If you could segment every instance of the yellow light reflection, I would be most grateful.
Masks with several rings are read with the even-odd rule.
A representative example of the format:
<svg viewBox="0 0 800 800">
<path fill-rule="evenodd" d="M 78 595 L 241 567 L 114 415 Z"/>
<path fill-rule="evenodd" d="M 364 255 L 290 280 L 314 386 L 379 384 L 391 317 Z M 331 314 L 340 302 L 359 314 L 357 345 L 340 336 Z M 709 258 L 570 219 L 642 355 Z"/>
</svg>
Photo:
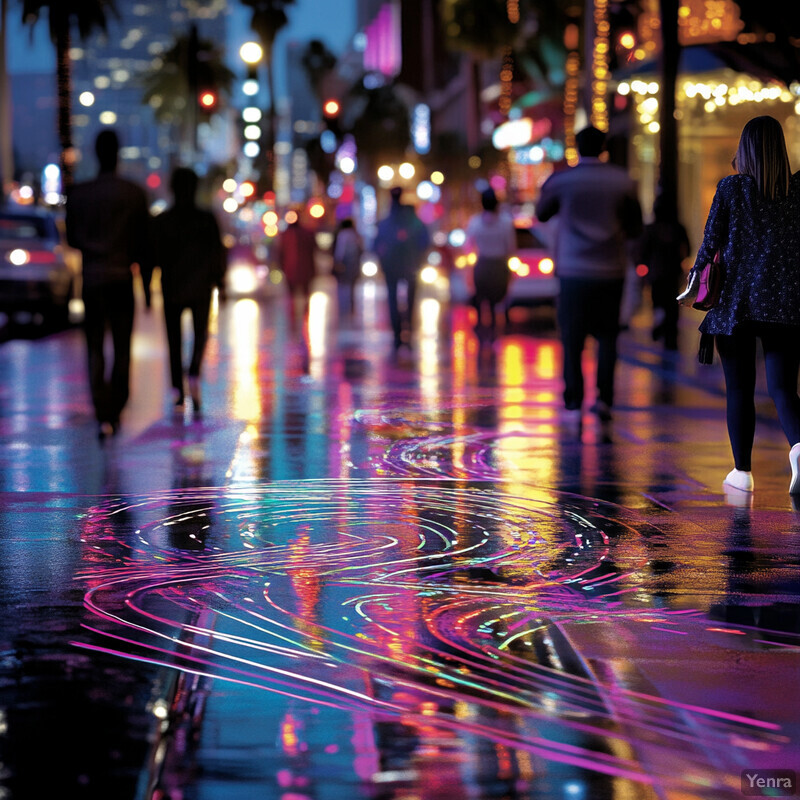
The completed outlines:
<svg viewBox="0 0 800 800">
<path fill-rule="evenodd" d="M 326 332 L 329 322 L 330 311 L 328 294 L 317 291 L 311 294 L 309 301 L 308 326 L 309 342 L 309 354 L 312 359 L 324 358 L 326 351 Z"/>
<path fill-rule="evenodd" d="M 441 306 L 438 300 L 431 298 L 424 298 L 419 305 L 420 329 L 420 355 L 419 366 L 421 377 L 420 386 L 426 408 L 432 413 L 437 413 L 439 406 L 440 395 L 439 388 L 439 376 L 440 378 L 438 351 L 439 342 L 438 335 L 441 312 Z"/>
<path fill-rule="evenodd" d="M 232 409 L 234 417 L 256 423 L 260 419 L 262 410 L 258 372 L 258 350 L 259 304 L 250 298 L 237 301 L 233 309 L 234 340 L 235 344 L 233 355 Z"/>
</svg>

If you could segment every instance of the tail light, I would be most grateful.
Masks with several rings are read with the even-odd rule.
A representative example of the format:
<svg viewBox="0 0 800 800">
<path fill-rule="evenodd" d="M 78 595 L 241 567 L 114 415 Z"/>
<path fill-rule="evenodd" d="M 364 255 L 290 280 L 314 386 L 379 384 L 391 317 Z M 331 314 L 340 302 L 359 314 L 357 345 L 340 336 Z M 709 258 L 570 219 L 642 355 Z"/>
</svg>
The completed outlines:
<svg viewBox="0 0 800 800">
<path fill-rule="evenodd" d="M 57 259 L 56 255 L 51 251 L 30 251 L 30 263 L 43 264 L 51 264 L 56 263 Z"/>
<path fill-rule="evenodd" d="M 8 262 L 16 266 L 21 266 L 27 264 L 50 264 L 55 263 L 57 259 L 55 254 L 50 251 L 33 250 L 33 251 L 20 248 L 15 248 L 7 253 L 5 257 Z"/>
<path fill-rule="evenodd" d="M 548 257 L 544 257 L 537 263 L 537 268 L 540 273 L 544 275 L 551 275 L 554 271 L 554 262 L 552 258 Z"/>
</svg>

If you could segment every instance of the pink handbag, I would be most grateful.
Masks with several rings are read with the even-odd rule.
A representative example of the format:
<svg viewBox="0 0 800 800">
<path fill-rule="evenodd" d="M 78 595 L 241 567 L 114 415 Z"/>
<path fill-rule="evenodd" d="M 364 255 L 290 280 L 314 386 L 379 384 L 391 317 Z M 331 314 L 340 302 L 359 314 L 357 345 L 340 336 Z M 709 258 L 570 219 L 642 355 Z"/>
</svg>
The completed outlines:
<svg viewBox="0 0 800 800">
<path fill-rule="evenodd" d="M 723 282 L 723 270 L 719 258 L 719 252 L 716 252 L 712 261 L 707 263 L 698 273 L 698 289 L 696 298 L 693 304 L 693 308 L 704 311 L 708 311 L 715 306 L 719 299 Z"/>
</svg>

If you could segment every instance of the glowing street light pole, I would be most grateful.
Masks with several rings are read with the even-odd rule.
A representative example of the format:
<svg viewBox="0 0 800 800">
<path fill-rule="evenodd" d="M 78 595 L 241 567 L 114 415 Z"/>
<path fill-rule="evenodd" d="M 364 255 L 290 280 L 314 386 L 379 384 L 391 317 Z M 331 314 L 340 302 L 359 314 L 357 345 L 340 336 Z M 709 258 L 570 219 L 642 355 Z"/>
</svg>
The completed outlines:
<svg viewBox="0 0 800 800">
<path fill-rule="evenodd" d="M 242 112 L 242 117 L 246 125 L 244 132 L 246 140 L 243 150 L 244 154 L 254 162 L 260 160 L 259 173 L 263 180 L 263 172 L 269 155 L 264 153 L 261 144 L 263 133 L 259 125 L 262 116 L 257 99 L 260 90 L 257 69 L 263 58 L 264 52 L 260 44 L 253 41 L 247 41 L 239 48 L 239 56 L 247 66 L 247 76 L 242 88 L 245 95 L 251 99 L 249 105 Z"/>
</svg>

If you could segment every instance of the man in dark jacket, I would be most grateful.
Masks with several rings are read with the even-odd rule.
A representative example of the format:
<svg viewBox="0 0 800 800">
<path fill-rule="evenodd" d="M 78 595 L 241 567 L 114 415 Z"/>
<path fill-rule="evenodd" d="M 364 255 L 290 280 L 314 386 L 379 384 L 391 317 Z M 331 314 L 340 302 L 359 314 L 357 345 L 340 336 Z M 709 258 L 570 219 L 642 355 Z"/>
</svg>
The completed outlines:
<svg viewBox="0 0 800 800">
<path fill-rule="evenodd" d="M 390 191 L 391 205 L 387 216 L 379 222 L 374 249 L 380 260 L 387 287 L 387 297 L 390 319 L 393 331 L 395 350 L 403 344 L 402 333 L 404 319 L 410 331 L 414 304 L 417 278 L 424 255 L 430 244 L 429 232 L 412 207 L 401 202 L 402 187 L 393 187 Z M 398 283 L 404 280 L 407 289 L 405 314 L 401 315 L 398 300 Z"/>
<path fill-rule="evenodd" d="M 174 401 L 176 410 L 181 411 L 184 405 L 184 372 L 182 360 L 182 342 L 181 317 L 184 310 L 189 309 L 192 315 L 194 338 L 191 359 L 188 370 L 188 383 L 194 411 L 199 412 L 201 408 L 200 372 L 207 339 L 209 315 L 213 288 L 221 286 L 225 269 L 225 250 L 222 243 L 219 226 L 213 213 L 196 205 L 195 198 L 198 181 L 196 173 L 186 166 L 174 169 L 171 181 L 174 205 L 155 219 L 153 225 L 153 249 L 155 262 L 161 269 L 161 284 L 169 353 L 171 381 L 175 394 Z"/>
<path fill-rule="evenodd" d="M 577 166 L 553 174 L 543 184 L 537 207 L 537 218 L 543 222 L 557 215 L 558 221 L 554 251 L 557 274 L 559 278 L 558 319 L 563 347 L 564 402 L 567 410 L 579 418 L 584 397 L 582 358 L 586 337 L 592 334 L 598 341 L 597 372 L 597 398 L 591 410 L 602 420 L 610 420 L 614 397 L 614 374 L 617 357 L 620 307 L 628 258 L 628 241 L 638 237 L 642 230 L 642 217 L 635 184 L 623 167 L 604 162 L 600 158 L 605 148 L 605 134 L 593 126 L 580 131 L 576 136 L 580 159 Z"/>
<path fill-rule="evenodd" d="M 130 351 L 134 316 L 133 265 L 138 264 L 143 273 L 149 274 L 152 267 L 149 249 L 149 217 L 145 192 L 142 188 L 116 174 L 119 146 L 118 137 L 112 129 L 103 129 L 94 142 L 100 171 L 96 179 L 72 186 L 67 193 L 65 225 L 68 244 L 82 253 L 83 297 L 85 310 L 84 325 L 87 342 L 90 389 L 101 438 L 114 434 L 118 429 L 121 413 L 129 397 Z M 109 379 L 106 375 L 104 344 L 106 328 L 111 330 L 113 357 Z"/>
</svg>

